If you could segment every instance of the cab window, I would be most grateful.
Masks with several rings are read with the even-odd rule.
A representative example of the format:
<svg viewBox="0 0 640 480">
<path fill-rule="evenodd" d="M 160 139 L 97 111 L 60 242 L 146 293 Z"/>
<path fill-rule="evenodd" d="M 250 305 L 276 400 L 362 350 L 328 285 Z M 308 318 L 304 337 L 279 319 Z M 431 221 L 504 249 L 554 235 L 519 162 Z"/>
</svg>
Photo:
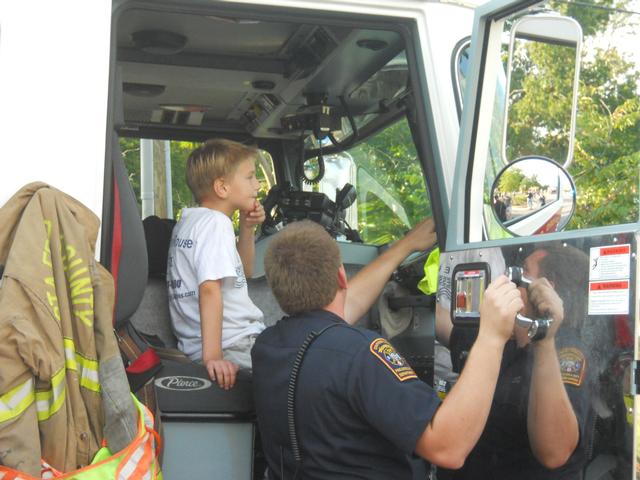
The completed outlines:
<svg viewBox="0 0 640 480">
<path fill-rule="evenodd" d="M 364 141 L 345 151 L 324 158 L 325 175 L 317 185 L 304 185 L 305 190 L 312 190 L 324 192 L 332 199 L 335 195 L 336 188 L 340 188 L 347 182 L 356 187 L 357 199 L 347 210 L 346 219 L 351 228 L 356 228 L 363 242 L 376 245 L 381 245 L 400 238 L 420 220 L 432 213 L 424 176 L 412 138 L 407 119 L 404 117 Z M 312 171 L 314 162 L 307 162 L 304 166 Z"/>
<path fill-rule="evenodd" d="M 124 160 L 129 176 L 130 183 L 134 191 L 142 218 L 155 214 L 161 218 L 173 218 L 178 219 L 183 208 L 196 205 L 186 181 L 185 171 L 187 156 L 200 144 L 196 142 L 155 140 L 120 137 L 120 145 Z M 260 149 L 256 163 L 256 174 L 261 186 L 257 197 L 262 200 L 271 187 L 275 184 L 275 175 L 272 158 L 268 151 Z M 143 192 L 141 174 L 145 168 L 145 148 L 153 160 L 149 165 L 152 170 L 147 177 L 150 181 L 150 185 L 146 184 Z"/>
</svg>

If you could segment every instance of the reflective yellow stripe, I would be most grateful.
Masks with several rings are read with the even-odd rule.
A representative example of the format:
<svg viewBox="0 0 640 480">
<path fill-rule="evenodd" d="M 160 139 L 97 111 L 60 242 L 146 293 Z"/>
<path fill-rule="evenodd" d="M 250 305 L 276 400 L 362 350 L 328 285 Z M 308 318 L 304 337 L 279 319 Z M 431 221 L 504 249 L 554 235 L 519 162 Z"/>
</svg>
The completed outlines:
<svg viewBox="0 0 640 480">
<path fill-rule="evenodd" d="M 75 350 L 75 344 L 70 338 L 64 338 L 65 362 L 65 368 L 61 368 L 51 379 L 51 389 L 43 391 L 34 391 L 34 380 L 30 379 L 17 386 L 0 396 L 0 422 L 8 421 L 21 415 L 35 400 L 38 420 L 42 421 L 49 418 L 60 409 L 65 399 L 65 371 L 72 370 L 78 373 L 80 386 L 95 392 L 100 392 L 98 369 L 99 363 L 95 360 L 87 359 Z"/>
<path fill-rule="evenodd" d="M 17 386 L 0 396 L 0 422 L 4 422 L 12 419 L 23 413 L 34 401 L 34 383 L 33 379 L 28 379 L 28 380 Z"/>
<path fill-rule="evenodd" d="M 75 346 L 74 342 L 70 339 L 64 337 L 63 341 L 65 357 L 65 364 L 66 368 L 72 370 L 77 371 L 77 366 L 75 350 Z"/>
<path fill-rule="evenodd" d="M 65 337 L 63 341 L 64 342 L 65 358 L 65 365 L 67 369 L 78 372 L 79 378 L 79 382 L 81 386 L 95 392 L 100 392 L 100 387 L 98 371 L 99 363 L 95 360 L 88 359 L 76 351 L 73 340 Z"/>
<path fill-rule="evenodd" d="M 44 391 L 36 391 L 35 394 L 36 405 L 38 420 L 43 421 L 49 418 L 58 411 L 64 402 L 65 396 L 65 368 L 61 368 L 51 379 L 51 389 Z"/>
</svg>

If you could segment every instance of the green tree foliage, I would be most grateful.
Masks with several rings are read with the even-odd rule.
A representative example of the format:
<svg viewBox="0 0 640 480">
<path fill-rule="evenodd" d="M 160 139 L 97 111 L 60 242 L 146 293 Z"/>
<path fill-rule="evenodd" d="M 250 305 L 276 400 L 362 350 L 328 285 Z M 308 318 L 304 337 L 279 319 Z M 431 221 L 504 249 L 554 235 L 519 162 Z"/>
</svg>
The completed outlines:
<svg viewBox="0 0 640 480">
<path fill-rule="evenodd" d="M 509 193 L 514 192 L 519 192 L 522 188 L 523 181 L 525 180 L 525 176 L 520 169 L 514 168 L 504 172 L 500 179 L 499 186 L 500 191 Z"/>
<path fill-rule="evenodd" d="M 639 217 L 638 189 L 640 156 L 640 103 L 638 99 L 638 86 L 640 79 L 637 66 L 627 62 L 614 47 L 605 50 L 597 49 L 583 55 L 580 75 L 577 125 L 573 163 L 569 169 L 575 181 L 578 194 L 576 212 L 569 228 L 582 228 L 636 222 Z M 511 91 L 508 133 L 508 150 L 510 159 L 529 154 L 543 154 L 564 164 L 568 144 L 568 114 L 570 110 L 574 52 L 571 48 L 556 47 L 530 42 L 519 54 L 514 63 L 518 68 Z M 585 36 L 585 45 L 593 44 L 589 38 L 600 34 L 614 22 L 617 26 L 634 21 L 631 15 L 597 7 L 611 7 L 615 3 L 610 0 L 590 0 L 591 8 L 585 4 L 559 3 L 556 9 L 579 20 Z M 615 7 L 624 8 L 624 3 L 616 2 Z"/>
<path fill-rule="evenodd" d="M 139 139 L 128 138 L 120 137 L 120 147 L 123 157 L 125 167 L 128 173 L 129 181 L 134 191 L 134 192 L 140 208 L 140 144 Z"/>
<path fill-rule="evenodd" d="M 171 156 L 172 193 L 174 216 L 179 214 L 183 207 L 194 205 L 192 195 L 186 183 L 185 170 L 186 160 L 189 154 L 197 145 L 197 143 L 170 141 Z M 136 138 L 120 138 L 120 145 L 130 182 L 140 207 L 141 200 L 140 189 L 140 140 Z"/>
<path fill-rule="evenodd" d="M 545 44 L 538 42 L 523 42 L 518 39 L 514 53 L 514 60 L 512 64 L 512 74 L 509 96 L 509 112 L 507 138 L 507 158 L 511 160 L 529 155 L 543 155 L 559 161 L 567 157 L 570 128 L 572 96 L 572 81 L 574 77 L 575 49 L 562 46 Z"/>
<path fill-rule="evenodd" d="M 546 187 L 539 183 L 538 179 L 536 174 L 534 174 L 530 177 L 526 177 L 522 185 L 523 189 L 526 190 L 546 188 Z"/>
<path fill-rule="evenodd" d="M 640 103 L 638 99 L 637 85 L 640 78 L 638 72 L 632 72 L 630 64 L 624 61 L 614 49 L 599 51 L 593 61 L 588 64 L 581 87 L 576 148 L 574 163 L 570 169 L 578 191 L 578 204 L 573 223 L 573 228 L 580 228 L 638 221 L 639 214 L 638 189 L 640 158 Z"/>
</svg>

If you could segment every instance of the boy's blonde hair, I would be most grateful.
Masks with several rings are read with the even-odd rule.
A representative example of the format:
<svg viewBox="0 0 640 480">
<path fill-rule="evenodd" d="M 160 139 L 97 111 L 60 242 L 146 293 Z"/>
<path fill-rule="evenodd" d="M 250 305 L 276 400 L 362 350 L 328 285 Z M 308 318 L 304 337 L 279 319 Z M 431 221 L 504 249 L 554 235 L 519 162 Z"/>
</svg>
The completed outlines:
<svg viewBox="0 0 640 480">
<path fill-rule="evenodd" d="M 264 263 L 267 280 L 282 310 L 289 315 L 293 315 L 312 310 L 321 309 L 332 302 L 338 289 L 338 272 L 341 265 L 340 251 L 336 242 L 319 224 L 308 220 L 304 220 L 289 225 L 276 234 L 266 250 Z"/>
<path fill-rule="evenodd" d="M 241 162 L 250 159 L 254 160 L 257 156 L 257 149 L 234 141 L 223 139 L 213 139 L 207 141 L 192 152 L 187 159 L 186 172 L 186 181 L 196 201 L 200 202 L 202 198 L 211 193 L 214 180 L 232 174 Z"/>
</svg>

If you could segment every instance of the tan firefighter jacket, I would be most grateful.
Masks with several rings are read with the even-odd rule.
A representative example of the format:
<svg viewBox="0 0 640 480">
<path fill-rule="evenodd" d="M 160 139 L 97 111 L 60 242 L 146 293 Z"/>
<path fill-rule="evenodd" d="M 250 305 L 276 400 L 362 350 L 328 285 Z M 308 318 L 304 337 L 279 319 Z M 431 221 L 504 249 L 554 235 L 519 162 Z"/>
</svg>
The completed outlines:
<svg viewBox="0 0 640 480">
<path fill-rule="evenodd" d="M 95 244 L 100 221 L 91 211 L 73 198 L 43 183 L 32 183 L 22 188 L 0 210 L 0 264 L 5 268 L 0 283 L 0 463 L 39 477 L 41 458 L 58 470 L 69 471 L 89 464 L 105 436 L 110 449 L 115 452 L 129 444 L 137 430 L 137 414 L 130 395 L 112 326 L 114 291 L 112 276 L 95 259 Z"/>
</svg>

